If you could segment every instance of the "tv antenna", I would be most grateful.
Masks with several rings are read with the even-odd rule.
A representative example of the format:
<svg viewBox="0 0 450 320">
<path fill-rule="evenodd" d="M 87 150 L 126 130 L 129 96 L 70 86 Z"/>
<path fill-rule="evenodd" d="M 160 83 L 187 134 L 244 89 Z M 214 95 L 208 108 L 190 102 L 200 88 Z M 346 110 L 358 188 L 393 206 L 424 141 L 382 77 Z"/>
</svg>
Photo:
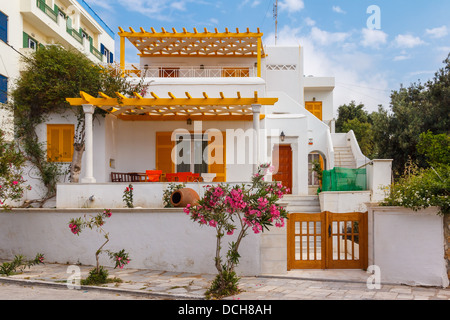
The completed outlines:
<svg viewBox="0 0 450 320">
<path fill-rule="evenodd" d="M 278 16 L 278 0 L 276 0 L 273 7 L 273 17 L 275 20 L 275 46 L 277 43 L 277 37 L 278 39 L 277 32 Z"/>
</svg>

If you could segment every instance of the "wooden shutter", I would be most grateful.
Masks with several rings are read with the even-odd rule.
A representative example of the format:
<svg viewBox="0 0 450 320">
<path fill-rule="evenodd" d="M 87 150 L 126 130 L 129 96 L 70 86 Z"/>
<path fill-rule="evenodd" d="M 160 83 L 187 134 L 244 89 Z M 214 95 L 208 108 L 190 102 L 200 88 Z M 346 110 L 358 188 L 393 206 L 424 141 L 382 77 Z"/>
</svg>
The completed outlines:
<svg viewBox="0 0 450 320">
<path fill-rule="evenodd" d="M 2 75 L 0 75 L 0 103 L 7 103 L 8 97 L 7 99 L 8 87 L 8 78 Z"/>
<path fill-rule="evenodd" d="M 47 125 L 47 160 L 50 162 L 71 162 L 73 155 L 74 133 L 74 125 Z"/>
<path fill-rule="evenodd" d="M 314 102 L 305 102 L 305 108 L 314 115 L 321 120 L 322 120 L 322 101 L 318 102 L 312 101 Z"/>
<path fill-rule="evenodd" d="M 213 151 L 212 152 L 211 156 L 215 157 L 215 152 L 217 151 L 218 152 L 222 151 L 223 159 L 222 164 L 218 163 L 213 163 L 210 159 L 209 164 L 209 173 L 216 173 L 216 176 L 214 180 L 216 182 L 226 182 L 226 135 L 223 131 L 222 134 L 223 144 L 220 146 L 215 145 L 215 150 Z M 213 141 L 209 142 L 212 143 Z"/>
<path fill-rule="evenodd" d="M 0 12 L 0 39 L 4 41 L 6 44 L 8 41 L 8 16 L 7 16 L 2 12 Z"/>
<path fill-rule="evenodd" d="M 171 140 L 172 132 L 157 132 L 156 135 L 156 162 L 155 160 L 157 170 L 162 170 L 163 173 L 174 173 L 174 165 L 171 158 L 171 153 L 175 143 Z"/>
</svg>

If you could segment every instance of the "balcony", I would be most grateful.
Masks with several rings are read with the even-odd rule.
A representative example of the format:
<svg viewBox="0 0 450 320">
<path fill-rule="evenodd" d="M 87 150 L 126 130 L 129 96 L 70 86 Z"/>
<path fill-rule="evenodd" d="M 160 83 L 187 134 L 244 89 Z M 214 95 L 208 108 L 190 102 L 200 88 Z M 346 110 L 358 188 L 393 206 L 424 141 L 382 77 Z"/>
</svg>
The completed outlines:
<svg viewBox="0 0 450 320">
<path fill-rule="evenodd" d="M 136 66 L 132 64 L 125 66 L 125 74 L 127 77 L 162 78 L 241 78 L 256 77 L 257 73 L 255 66 L 244 65 L 230 66 L 166 66 L 168 65 L 160 66 L 147 66 L 149 65 L 141 66 Z"/>
<path fill-rule="evenodd" d="M 58 43 L 67 48 L 71 47 L 83 52 L 94 61 L 101 62 L 103 61 L 103 56 L 95 46 L 84 38 L 82 34 L 77 30 L 73 28 L 69 19 L 64 19 L 58 12 L 47 5 L 44 0 L 21 0 L 21 7 L 20 9 L 24 19 L 28 21 L 44 34 L 46 38 L 54 39 L 54 43 Z"/>
</svg>

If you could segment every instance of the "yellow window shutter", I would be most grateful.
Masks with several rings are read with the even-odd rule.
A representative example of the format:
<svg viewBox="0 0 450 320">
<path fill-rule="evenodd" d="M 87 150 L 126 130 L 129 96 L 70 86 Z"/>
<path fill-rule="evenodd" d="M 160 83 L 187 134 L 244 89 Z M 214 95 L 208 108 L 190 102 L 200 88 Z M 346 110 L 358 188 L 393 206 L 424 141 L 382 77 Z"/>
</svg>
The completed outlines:
<svg viewBox="0 0 450 320">
<path fill-rule="evenodd" d="M 226 133 L 225 135 L 223 131 L 222 133 L 222 137 L 223 141 L 222 145 L 214 144 L 214 148 L 215 148 L 209 156 L 209 158 L 213 158 L 217 157 L 215 152 L 222 153 L 223 159 L 222 163 L 215 163 L 211 160 L 208 161 L 209 165 L 208 169 L 209 173 L 216 173 L 216 176 L 214 180 L 216 182 L 226 182 Z M 214 143 L 214 140 L 209 143 Z"/>
<path fill-rule="evenodd" d="M 49 124 L 47 127 L 47 160 L 50 162 L 71 162 L 73 155 L 74 133 L 74 125 L 70 125 Z"/>
<path fill-rule="evenodd" d="M 305 102 L 305 109 L 312 113 L 314 115 L 319 119 L 322 120 L 322 103 L 321 101 L 317 102 L 314 101 L 310 102 Z"/>
<path fill-rule="evenodd" d="M 163 173 L 174 173 L 174 165 L 171 158 L 171 153 L 174 146 L 174 141 L 171 140 L 172 132 L 157 132 L 156 135 L 156 162 L 155 160 L 157 170 L 162 170 Z"/>
</svg>

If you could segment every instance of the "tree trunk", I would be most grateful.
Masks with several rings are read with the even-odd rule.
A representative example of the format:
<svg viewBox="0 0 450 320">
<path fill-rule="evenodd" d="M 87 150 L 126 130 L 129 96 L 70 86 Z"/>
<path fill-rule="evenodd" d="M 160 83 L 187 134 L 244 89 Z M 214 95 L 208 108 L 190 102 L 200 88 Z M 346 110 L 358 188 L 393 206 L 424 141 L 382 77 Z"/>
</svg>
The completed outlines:
<svg viewBox="0 0 450 320">
<path fill-rule="evenodd" d="M 85 148 L 84 142 L 80 142 L 82 143 L 75 143 L 74 146 L 74 152 L 72 161 L 70 169 L 70 179 L 71 183 L 78 183 L 79 181 L 79 177 L 81 172 L 82 164 L 82 159 Z"/>
</svg>

